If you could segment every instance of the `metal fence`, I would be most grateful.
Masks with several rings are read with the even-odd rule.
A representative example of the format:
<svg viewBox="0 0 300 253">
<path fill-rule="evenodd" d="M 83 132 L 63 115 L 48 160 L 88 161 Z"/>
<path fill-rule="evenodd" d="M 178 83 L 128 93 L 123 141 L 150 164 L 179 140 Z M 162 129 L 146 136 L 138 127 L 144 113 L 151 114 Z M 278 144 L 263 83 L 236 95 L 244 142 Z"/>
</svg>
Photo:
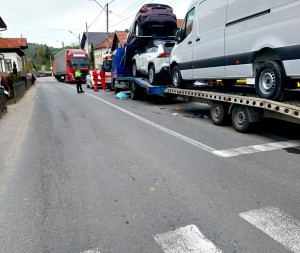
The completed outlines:
<svg viewBox="0 0 300 253">
<path fill-rule="evenodd" d="M 13 86 L 13 94 L 15 102 L 16 103 L 18 99 L 22 97 L 25 93 L 27 89 L 27 87 L 25 81 L 20 81 L 22 82 L 14 83 Z"/>
<path fill-rule="evenodd" d="M 5 113 L 7 112 L 6 99 L 4 92 L 4 89 L 0 88 L 0 116 Z"/>
</svg>

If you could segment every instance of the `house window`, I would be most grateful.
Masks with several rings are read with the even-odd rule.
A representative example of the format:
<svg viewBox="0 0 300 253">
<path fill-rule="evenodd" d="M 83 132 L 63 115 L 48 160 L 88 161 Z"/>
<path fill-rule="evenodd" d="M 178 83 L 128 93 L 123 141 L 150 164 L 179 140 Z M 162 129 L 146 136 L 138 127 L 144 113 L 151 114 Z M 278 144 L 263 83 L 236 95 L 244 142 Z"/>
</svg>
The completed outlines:
<svg viewBox="0 0 300 253">
<path fill-rule="evenodd" d="M 12 63 L 11 59 L 4 59 L 4 67 L 5 71 L 12 71 Z"/>
</svg>

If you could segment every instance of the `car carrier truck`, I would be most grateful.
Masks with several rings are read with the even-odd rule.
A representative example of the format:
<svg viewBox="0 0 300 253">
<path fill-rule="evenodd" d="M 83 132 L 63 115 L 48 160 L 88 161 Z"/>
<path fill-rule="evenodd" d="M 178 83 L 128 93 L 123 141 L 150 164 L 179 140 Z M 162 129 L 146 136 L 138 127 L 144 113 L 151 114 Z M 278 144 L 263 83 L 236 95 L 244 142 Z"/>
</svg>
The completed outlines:
<svg viewBox="0 0 300 253">
<path fill-rule="evenodd" d="M 65 49 L 60 52 L 54 56 L 53 66 L 53 74 L 58 81 L 62 82 L 64 81 L 69 83 L 73 82 L 77 82 L 76 81 L 74 74 L 76 68 L 78 65 L 81 69 L 83 73 L 83 79 L 88 74 L 90 69 L 90 65 L 89 58 L 86 51 L 85 50 L 77 49 Z"/>
</svg>

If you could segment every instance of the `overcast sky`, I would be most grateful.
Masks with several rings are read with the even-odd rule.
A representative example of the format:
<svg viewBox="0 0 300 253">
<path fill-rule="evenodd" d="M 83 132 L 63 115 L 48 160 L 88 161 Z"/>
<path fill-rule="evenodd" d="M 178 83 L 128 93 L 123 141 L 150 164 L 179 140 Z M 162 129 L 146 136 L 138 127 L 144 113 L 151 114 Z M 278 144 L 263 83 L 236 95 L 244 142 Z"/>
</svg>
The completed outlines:
<svg viewBox="0 0 300 253">
<path fill-rule="evenodd" d="M 6 31 L 1 32 L 1 37 L 6 38 L 15 38 L 22 37 L 27 38 L 27 43 L 32 43 L 47 44 L 48 46 L 59 47 L 73 43 L 78 43 L 78 36 L 82 37 L 82 33 L 86 31 L 86 23 L 90 32 L 106 32 L 106 12 L 102 9 L 108 2 L 109 12 L 109 32 L 113 32 L 116 30 L 124 30 L 130 27 L 134 17 L 143 4 L 152 2 L 170 5 L 173 9 L 178 18 L 184 18 L 187 9 L 191 0 L 146 0 L 75 0 L 0 0 L 1 10 L 0 14 L 7 27 Z"/>
</svg>

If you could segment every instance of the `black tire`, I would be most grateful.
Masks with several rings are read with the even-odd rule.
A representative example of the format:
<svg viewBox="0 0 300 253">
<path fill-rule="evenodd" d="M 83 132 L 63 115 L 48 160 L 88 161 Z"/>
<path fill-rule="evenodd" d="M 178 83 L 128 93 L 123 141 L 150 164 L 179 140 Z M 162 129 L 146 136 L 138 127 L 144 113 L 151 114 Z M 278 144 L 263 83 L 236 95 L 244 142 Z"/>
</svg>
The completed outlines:
<svg viewBox="0 0 300 253">
<path fill-rule="evenodd" d="M 256 74 L 255 83 L 256 92 L 259 97 L 274 100 L 278 100 L 282 99 L 283 94 L 285 86 L 285 81 L 286 77 L 284 72 L 281 67 L 277 62 L 273 61 L 268 61 L 270 62 L 265 62 Z"/>
<path fill-rule="evenodd" d="M 151 85 L 157 85 L 157 80 L 158 82 L 157 78 L 158 79 L 156 74 L 155 73 L 155 69 L 154 65 L 152 65 L 149 67 L 148 74 L 148 78 Z"/>
<path fill-rule="evenodd" d="M 119 91 L 119 90 L 116 86 L 115 82 L 116 82 L 114 79 L 113 82 L 114 80 L 113 85 L 113 89 L 116 95 L 118 93 Z M 117 81 L 117 82 L 118 82 L 119 81 Z"/>
<path fill-rule="evenodd" d="M 137 69 L 136 61 L 133 61 L 132 66 L 132 73 L 133 77 L 139 77 L 139 73 Z"/>
<path fill-rule="evenodd" d="M 137 100 L 139 95 L 138 92 L 139 94 L 138 88 L 134 82 L 131 82 L 130 85 L 130 96 L 132 100 Z"/>
<path fill-rule="evenodd" d="M 184 88 L 185 86 L 185 84 L 183 80 L 179 69 L 178 66 L 174 66 L 172 70 L 172 86 L 175 88 Z"/>
<path fill-rule="evenodd" d="M 210 111 L 210 116 L 213 123 L 213 124 L 218 125 L 220 126 L 225 124 L 226 123 L 227 123 L 228 116 L 227 111 L 228 113 L 228 108 L 227 104 L 225 104 L 220 102 L 216 102 L 211 106 Z"/>
<path fill-rule="evenodd" d="M 235 105 L 232 111 L 231 117 L 233 126 L 236 131 L 244 133 L 249 131 L 251 126 L 249 113 L 245 106 L 239 105 Z"/>
<path fill-rule="evenodd" d="M 231 87 L 236 84 L 236 81 L 238 80 L 234 79 L 225 79 L 223 80 L 222 81 L 222 82 L 224 86 L 229 88 L 230 87 Z"/>
<path fill-rule="evenodd" d="M 114 91 L 115 81 L 113 78 L 110 88 L 110 91 Z"/>
</svg>

